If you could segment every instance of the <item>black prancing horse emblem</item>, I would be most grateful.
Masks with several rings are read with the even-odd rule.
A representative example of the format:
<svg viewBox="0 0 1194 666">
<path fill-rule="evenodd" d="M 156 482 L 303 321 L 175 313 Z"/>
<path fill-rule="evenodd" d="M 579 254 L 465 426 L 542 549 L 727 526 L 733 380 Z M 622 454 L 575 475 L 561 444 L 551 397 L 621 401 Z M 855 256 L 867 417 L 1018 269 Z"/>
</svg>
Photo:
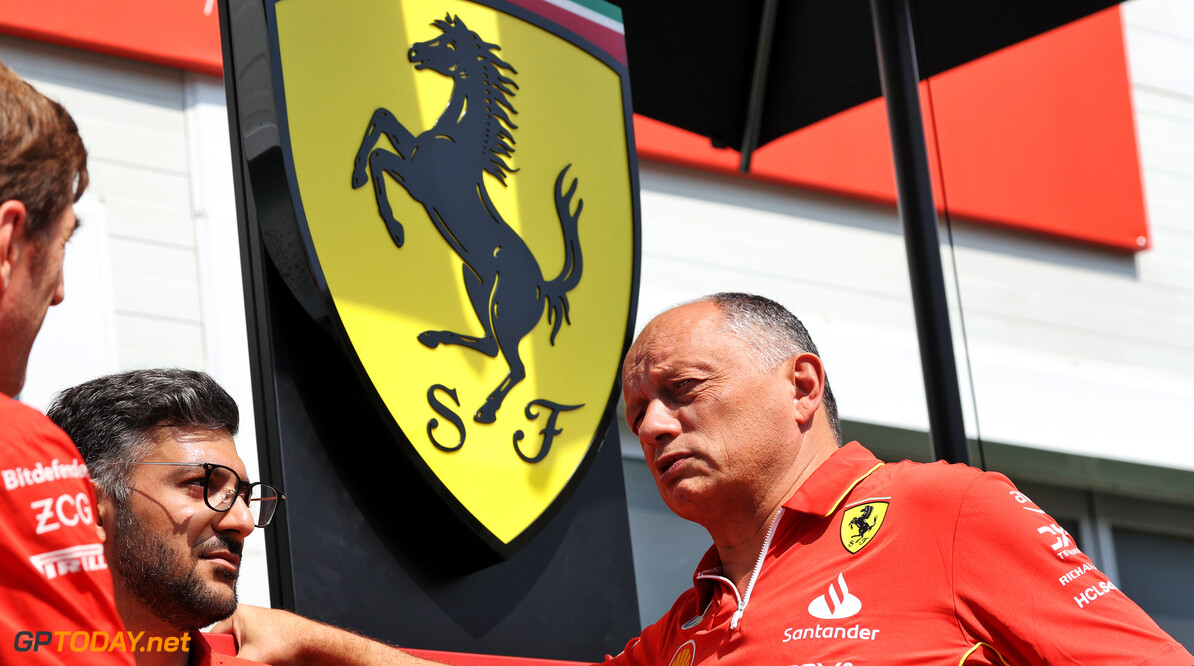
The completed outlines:
<svg viewBox="0 0 1194 666">
<path fill-rule="evenodd" d="M 552 345 L 563 321 L 570 323 L 568 292 L 577 286 L 582 276 L 582 256 L 577 227 L 584 200 L 578 200 L 572 213 L 572 199 L 578 185 L 576 178 L 563 190 L 569 165 L 560 169 L 553 191 L 566 254 L 559 276 L 547 281 L 530 247 L 502 217 L 487 192 L 483 175 L 487 172 L 505 186 L 507 176 L 515 172 L 505 160 L 514 153 L 511 114 L 517 114 L 510 100 L 518 86 L 503 72 L 518 73 L 494 53 L 500 46 L 484 41 L 458 18 L 449 16 L 432 24 L 443 33 L 430 41 L 415 43 L 407 53 L 416 70 L 428 69 L 453 80 L 453 89 L 446 108 L 431 128 L 415 136 L 385 108 L 376 108 L 355 158 L 351 185 L 358 189 L 372 179 L 378 211 L 397 247 L 404 244 L 403 226 L 394 215 L 386 193 L 387 174 L 422 205 L 435 228 L 463 262 L 463 278 L 470 303 L 482 327 L 482 337 L 443 330 L 427 330 L 418 335 L 419 342 L 432 349 L 441 344 L 461 345 L 495 358 L 500 351 L 510 370 L 472 417 L 478 423 L 493 423 L 508 392 L 527 376 L 518 350 L 520 341 L 537 326 L 546 308 Z M 395 150 L 376 146 L 384 135 Z M 556 409 L 581 407 L 550 404 Z"/>
<path fill-rule="evenodd" d="M 862 507 L 861 514 L 853 518 L 848 524 L 857 529 L 857 534 L 851 539 L 853 544 L 864 538 L 866 534 L 874 527 L 874 521 L 868 523 L 867 519 L 871 516 L 874 508 L 870 505 L 866 505 Z"/>
</svg>

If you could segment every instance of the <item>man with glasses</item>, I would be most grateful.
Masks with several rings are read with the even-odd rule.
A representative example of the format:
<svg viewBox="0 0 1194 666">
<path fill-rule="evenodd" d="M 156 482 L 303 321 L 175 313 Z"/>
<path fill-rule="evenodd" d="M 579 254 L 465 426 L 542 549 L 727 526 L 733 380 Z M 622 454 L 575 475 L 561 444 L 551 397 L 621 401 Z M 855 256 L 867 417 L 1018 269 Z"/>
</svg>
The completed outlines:
<svg viewBox="0 0 1194 666">
<path fill-rule="evenodd" d="M 244 540 L 254 528 L 267 526 L 284 496 L 275 486 L 250 482 L 233 441 L 239 422 L 238 408 L 232 398 L 209 376 L 197 371 L 167 369 L 134 371 L 99 378 L 61 392 L 47 413 L 76 442 L 95 483 L 97 499 L 95 522 L 104 540 L 104 554 L 112 571 L 117 607 L 129 633 L 130 648 L 140 665 L 198 664 L 254 664 L 238 657 L 228 636 L 206 636 L 197 630 L 232 614 L 237 606 L 236 586 Z"/>
</svg>

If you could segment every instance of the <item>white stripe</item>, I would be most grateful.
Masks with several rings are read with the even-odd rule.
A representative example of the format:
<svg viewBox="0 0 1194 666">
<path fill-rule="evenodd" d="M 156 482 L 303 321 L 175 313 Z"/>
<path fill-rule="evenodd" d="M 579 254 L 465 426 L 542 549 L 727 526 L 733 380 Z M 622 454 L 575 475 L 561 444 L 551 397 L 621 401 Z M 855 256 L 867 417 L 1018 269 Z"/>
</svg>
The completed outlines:
<svg viewBox="0 0 1194 666">
<path fill-rule="evenodd" d="M 880 502 L 878 501 L 889 502 L 891 499 L 890 495 L 886 497 L 872 497 L 857 501 L 843 508 L 847 509 L 852 508 L 859 505 L 868 503 L 873 502 Z"/>
<path fill-rule="evenodd" d="M 90 555 L 97 555 L 103 553 L 103 544 L 89 544 L 85 545 L 76 546 L 32 556 L 29 559 L 34 566 L 39 568 L 46 564 L 59 561 L 81 558 Z"/>
<path fill-rule="evenodd" d="M 624 28 L 623 24 L 595 11 L 583 6 L 569 0 L 544 0 L 544 1 L 592 22 L 596 23 L 613 31 L 620 35 L 624 35 Z"/>
</svg>

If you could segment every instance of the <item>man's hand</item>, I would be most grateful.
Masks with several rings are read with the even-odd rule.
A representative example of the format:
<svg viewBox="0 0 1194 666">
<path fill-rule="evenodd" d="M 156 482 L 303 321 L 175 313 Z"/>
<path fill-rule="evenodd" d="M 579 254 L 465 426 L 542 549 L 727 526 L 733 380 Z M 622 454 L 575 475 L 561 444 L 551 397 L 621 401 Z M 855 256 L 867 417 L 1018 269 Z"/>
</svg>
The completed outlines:
<svg viewBox="0 0 1194 666">
<path fill-rule="evenodd" d="M 212 633 L 228 633 L 234 636 L 239 647 L 238 657 L 278 666 L 290 664 L 334 664 L 345 666 L 391 665 L 395 666 L 429 664 L 437 663 L 416 658 L 393 647 L 345 630 L 311 620 L 286 611 L 240 604 L 233 616 L 214 625 Z"/>
</svg>

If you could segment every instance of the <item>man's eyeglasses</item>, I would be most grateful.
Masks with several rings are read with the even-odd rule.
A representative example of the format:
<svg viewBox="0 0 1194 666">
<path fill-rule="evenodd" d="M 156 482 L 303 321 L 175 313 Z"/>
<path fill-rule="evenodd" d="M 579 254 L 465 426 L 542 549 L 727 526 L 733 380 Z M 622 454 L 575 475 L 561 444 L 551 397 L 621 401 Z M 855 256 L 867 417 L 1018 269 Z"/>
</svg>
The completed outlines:
<svg viewBox="0 0 1194 666">
<path fill-rule="evenodd" d="M 154 462 L 138 462 L 130 464 L 142 465 L 202 467 L 205 471 L 203 484 L 205 504 L 214 511 L 223 513 L 231 509 L 237 497 L 242 498 L 250 510 L 256 527 L 264 527 L 270 523 L 276 511 L 279 501 L 286 499 L 280 489 L 265 483 L 243 481 L 235 471 L 226 466 L 210 463 Z"/>
</svg>

